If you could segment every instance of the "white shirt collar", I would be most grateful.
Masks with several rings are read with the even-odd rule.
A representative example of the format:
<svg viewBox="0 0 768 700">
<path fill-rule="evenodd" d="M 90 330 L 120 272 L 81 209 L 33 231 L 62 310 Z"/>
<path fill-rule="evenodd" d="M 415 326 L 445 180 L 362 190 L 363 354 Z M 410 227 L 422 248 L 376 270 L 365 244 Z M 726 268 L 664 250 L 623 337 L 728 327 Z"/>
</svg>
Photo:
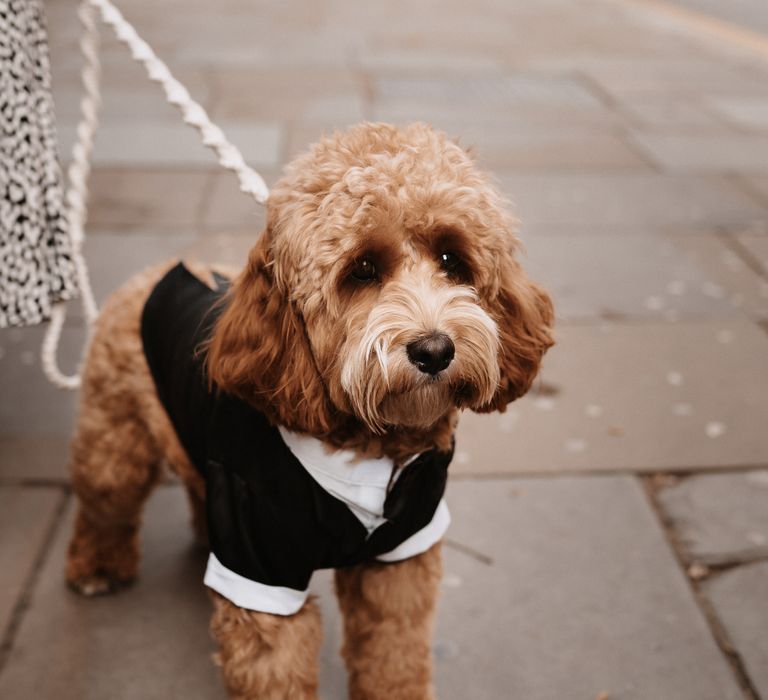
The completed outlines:
<svg viewBox="0 0 768 700">
<path fill-rule="evenodd" d="M 325 443 L 316 438 L 289 431 L 281 426 L 277 426 L 286 445 L 317 483 L 329 493 L 345 503 L 370 533 L 386 521 L 383 516 L 384 504 L 389 489 L 402 471 L 402 466 L 393 476 L 394 462 L 389 458 L 368 458 L 358 459 L 353 450 L 339 449 L 330 452 Z M 413 461 L 419 455 L 415 455 L 405 463 Z"/>
</svg>

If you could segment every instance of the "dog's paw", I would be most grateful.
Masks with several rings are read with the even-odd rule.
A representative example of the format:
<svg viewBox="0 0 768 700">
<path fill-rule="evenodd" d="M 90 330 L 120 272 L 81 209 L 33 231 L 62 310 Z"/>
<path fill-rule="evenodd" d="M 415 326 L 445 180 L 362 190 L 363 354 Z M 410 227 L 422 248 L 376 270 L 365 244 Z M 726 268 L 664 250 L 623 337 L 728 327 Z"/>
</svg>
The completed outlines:
<svg viewBox="0 0 768 700">
<path fill-rule="evenodd" d="M 93 575 L 67 581 L 69 587 L 77 593 L 86 597 L 95 597 L 109 594 L 132 585 L 134 579 L 114 579 L 104 576 Z"/>
</svg>

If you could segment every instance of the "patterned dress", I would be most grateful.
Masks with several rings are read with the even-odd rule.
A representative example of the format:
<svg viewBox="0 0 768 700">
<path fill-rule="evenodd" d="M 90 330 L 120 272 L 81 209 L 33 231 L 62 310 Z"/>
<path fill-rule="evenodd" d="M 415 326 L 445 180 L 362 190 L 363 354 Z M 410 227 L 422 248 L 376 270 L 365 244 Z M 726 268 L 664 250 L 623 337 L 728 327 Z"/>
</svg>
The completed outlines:
<svg viewBox="0 0 768 700">
<path fill-rule="evenodd" d="M 63 203 L 61 169 L 58 163 L 46 28 L 41 0 L 0 0 L 0 327 L 36 324 L 49 317 L 52 304 L 78 295 Z"/>
</svg>

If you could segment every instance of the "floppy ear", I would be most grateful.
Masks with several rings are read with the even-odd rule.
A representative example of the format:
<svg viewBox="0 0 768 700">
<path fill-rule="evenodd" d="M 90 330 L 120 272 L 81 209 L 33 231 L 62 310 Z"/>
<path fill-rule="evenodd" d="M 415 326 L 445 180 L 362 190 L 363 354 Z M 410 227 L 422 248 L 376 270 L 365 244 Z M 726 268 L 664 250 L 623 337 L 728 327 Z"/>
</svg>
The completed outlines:
<svg viewBox="0 0 768 700">
<path fill-rule="evenodd" d="M 273 264 L 269 232 L 264 232 L 250 253 L 246 267 L 236 279 L 224 300 L 225 307 L 215 326 L 207 351 L 206 366 L 209 379 L 219 388 L 244 400 L 260 409 L 270 418 L 286 427 L 322 434 L 329 432 L 332 411 L 311 352 L 303 323 L 290 300 L 288 289 L 279 289 L 271 269 Z"/>
<path fill-rule="evenodd" d="M 500 382 L 498 390 L 489 403 L 474 410 L 478 412 L 504 411 L 507 404 L 524 395 L 528 390 L 538 372 L 543 355 L 554 343 L 551 327 L 554 319 L 554 312 L 551 298 L 542 288 L 528 278 L 521 266 L 511 255 L 503 257 L 505 263 L 502 268 L 499 290 L 490 307 L 490 312 L 498 324 L 500 345 L 499 356 Z"/>
</svg>

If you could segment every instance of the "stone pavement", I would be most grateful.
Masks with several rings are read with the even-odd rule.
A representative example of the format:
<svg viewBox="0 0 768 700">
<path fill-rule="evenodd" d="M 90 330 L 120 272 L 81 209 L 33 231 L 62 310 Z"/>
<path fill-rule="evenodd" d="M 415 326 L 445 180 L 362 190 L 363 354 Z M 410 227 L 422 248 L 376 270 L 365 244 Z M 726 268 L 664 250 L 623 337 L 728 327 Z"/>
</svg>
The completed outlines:
<svg viewBox="0 0 768 700">
<path fill-rule="evenodd" d="M 529 270 L 552 290 L 558 307 L 558 341 L 534 390 L 501 416 L 464 416 L 448 496 L 454 520 L 445 549 L 445 574 L 434 648 L 437 694 L 444 700 L 685 700 L 768 699 L 768 115 L 768 10 L 762 0 L 679 0 L 688 18 L 711 11 L 718 31 L 702 33 L 700 23 L 674 18 L 662 0 L 498 0 L 365 3 L 297 0 L 275 3 L 234 0 L 121 0 L 120 8 L 271 183 L 287 159 L 322 132 L 363 120 L 429 120 L 472 146 L 517 206 Z M 0 332 L 0 698 L 27 700 L 224 698 L 209 656 L 208 605 L 200 579 L 206 555 L 192 547 L 185 504 L 176 484 L 165 485 L 151 498 L 144 532 L 145 566 L 137 586 L 117 596 L 85 602 L 64 589 L 61 571 L 73 506 L 64 466 L 77 396 L 55 391 L 42 379 L 37 360 L 42 328 Z M 97 142 L 86 253 L 100 300 L 134 270 L 174 255 L 239 263 L 264 222 L 262 212 L 242 194 L 113 39 L 104 37 L 104 122 Z M 79 94 L 75 0 L 47 0 L 57 107 L 64 153 L 73 137 Z M 321 681 L 324 700 L 345 698 L 338 618 L 329 576 L 320 574 L 312 584 L 324 608 L 326 631 Z M 61 346 L 65 367 L 74 367 L 84 332 L 76 311 Z M 740 31 L 764 32 L 764 44 L 739 42 Z"/>
</svg>

